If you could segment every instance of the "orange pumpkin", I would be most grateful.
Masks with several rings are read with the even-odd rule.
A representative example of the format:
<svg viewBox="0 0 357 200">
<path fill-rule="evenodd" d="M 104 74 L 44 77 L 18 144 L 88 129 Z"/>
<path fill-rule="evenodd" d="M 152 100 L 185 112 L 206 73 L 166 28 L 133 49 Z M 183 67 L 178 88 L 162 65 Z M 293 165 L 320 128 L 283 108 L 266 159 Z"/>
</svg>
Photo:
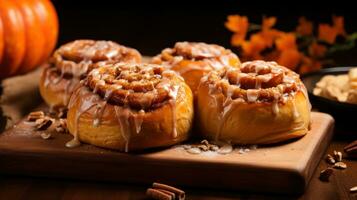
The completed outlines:
<svg viewBox="0 0 357 200">
<path fill-rule="evenodd" d="M 57 42 L 58 32 L 59 27 L 57 14 L 55 8 L 49 0 L 0 0 L 0 78 L 4 78 L 9 76 L 28 72 L 40 65 L 50 56 Z"/>
</svg>

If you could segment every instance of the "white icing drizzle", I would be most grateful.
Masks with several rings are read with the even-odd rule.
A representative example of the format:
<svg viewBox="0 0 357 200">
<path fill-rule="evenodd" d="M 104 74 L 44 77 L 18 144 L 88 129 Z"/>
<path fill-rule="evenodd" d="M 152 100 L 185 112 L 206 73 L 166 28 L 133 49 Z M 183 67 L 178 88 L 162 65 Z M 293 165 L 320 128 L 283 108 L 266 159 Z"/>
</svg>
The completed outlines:
<svg viewBox="0 0 357 200">
<path fill-rule="evenodd" d="M 257 89 L 248 89 L 247 92 L 247 98 L 248 102 L 256 102 L 258 100 L 259 96 L 259 90 Z"/>
<path fill-rule="evenodd" d="M 144 110 L 140 110 L 135 116 L 134 119 L 135 131 L 138 135 L 139 134 L 142 128 L 143 119 L 145 114 L 145 111 Z"/>
<path fill-rule="evenodd" d="M 114 106 L 115 111 L 118 122 L 120 127 L 120 131 L 122 136 L 125 141 L 125 147 L 124 151 L 127 152 L 129 152 L 129 145 L 131 133 L 131 129 L 130 122 L 131 112 L 129 108 L 126 108 L 118 106 Z"/>
<path fill-rule="evenodd" d="M 257 78 L 255 83 L 255 87 L 256 89 L 260 89 L 261 87 L 261 79 L 259 78 Z M 259 77 L 259 76 L 258 75 L 258 77 Z"/>
<path fill-rule="evenodd" d="M 297 109 L 295 99 L 293 98 L 291 98 L 292 107 L 293 111 L 293 118 L 295 119 L 299 118 L 300 115 Z"/>
<path fill-rule="evenodd" d="M 98 127 L 99 126 L 101 122 L 102 116 L 106 107 L 108 99 L 109 99 L 113 91 L 109 87 L 108 91 L 107 89 L 104 97 L 104 100 L 100 103 L 97 104 L 97 108 L 94 114 L 93 125 L 94 127 Z"/>
<path fill-rule="evenodd" d="M 279 113 L 280 109 L 279 108 L 279 103 L 280 93 L 274 90 L 273 93 L 274 91 L 273 95 L 274 93 L 274 99 L 272 103 L 272 109 L 274 115 L 275 113 L 275 115 Z"/>
<path fill-rule="evenodd" d="M 262 75 L 259 75 L 258 78 L 260 81 L 265 83 L 270 81 L 272 78 L 272 74 L 266 74 Z M 256 89 L 258 89 L 257 87 Z"/>
<path fill-rule="evenodd" d="M 229 104 L 232 100 L 232 97 L 234 93 L 234 88 L 230 85 L 228 85 L 226 99 L 223 105 L 224 105 L 224 106 Z"/>
<path fill-rule="evenodd" d="M 263 64 L 261 65 L 257 64 L 259 65 L 255 65 L 255 73 L 257 74 L 261 73 L 259 72 L 263 70 L 267 70 L 270 68 L 268 66 Z"/>
<path fill-rule="evenodd" d="M 177 85 L 173 86 L 172 87 L 169 91 L 169 95 L 171 98 L 170 103 L 172 115 L 172 126 L 173 130 L 172 134 L 175 139 L 177 137 L 176 122 L 176 101 L 177 95 L 179 88 L 179 86 Z"/>
<path fill-rule="evenodd" d="M 83 87 L 79 87 L 75 92 L 77 94 L 74 94 L 75 98 L 74 99 L 70 101 L 69 108 L 70 109 L 77 100 L 76 98 L 81 98 L 83 99 L 83 103 L 79 106 L 77 111 L 75 114 L 74 128 L 74 132 L 73 134 L 74 138 L 70 141 L 66 143 L 66 147 L 72 148 L 80 145 L 80 143 L 78 135 L 78 123 L 80 119 L 81 115 L 96 105 L 96 104 L 99 100 L 99 96 L 97 95 L 92 95 L 90 91 L 87 89 Z"/>
</svg>

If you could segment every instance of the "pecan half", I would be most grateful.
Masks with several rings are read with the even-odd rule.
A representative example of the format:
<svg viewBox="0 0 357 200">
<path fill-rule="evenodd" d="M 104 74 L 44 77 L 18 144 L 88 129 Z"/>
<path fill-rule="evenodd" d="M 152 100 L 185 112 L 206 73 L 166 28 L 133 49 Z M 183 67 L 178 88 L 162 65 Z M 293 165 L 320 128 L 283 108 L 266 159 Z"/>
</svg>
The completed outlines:
<svg viewBox="0 0 357 200">
<path fill-rule="evenodd" d="M 327 182 L 329 181 L 329 177 L 333 174 L 333 169 L 329 167 L 329 168 L 326 169 L 321 171 L 320 174 L 319 180 L 320 179 L 322 181 Z"/>
<path fill-rule="evenodd" d="M 33 122 L 37 120 L 45 117 L 45 115 L 43 111 L 37 111 L 29 113 L 29 115 L 27 117 L 27 121 L 31 121 Z"/>
<path fill-rule="evenodd" d="M 44 117 L 36 120 L 35 123 L 36 125 L 35 126 L 36 130 L 45 130 L 51 126 L 53 122 L 53 119 L 47 116 Z"/>
</svg>

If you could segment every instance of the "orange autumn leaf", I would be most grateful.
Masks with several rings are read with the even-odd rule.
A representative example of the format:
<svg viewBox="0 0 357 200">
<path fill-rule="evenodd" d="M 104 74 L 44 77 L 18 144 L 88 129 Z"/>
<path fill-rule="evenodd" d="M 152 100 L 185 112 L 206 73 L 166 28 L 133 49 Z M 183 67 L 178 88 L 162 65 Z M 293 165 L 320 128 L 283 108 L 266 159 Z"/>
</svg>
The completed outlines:
<svg viewBox="0 0 357 200">
<path fill-rule="evenodd" d="M 304 17 L 300 17 L 299 19 L 299 23 L 296 29 L 296 32 L 302 35 L 311 35 L 313 32 L 313 23 L 309 21 Z"/>
<path fill-rule="evenodd" d="M 245 40 L 245 36 L 240 34 L 233 34 L 231 38 L 231 45 L 234 46 L 238 47 L 242 45 L 243 44 Z"/>
<path fill-rule="evenodd" d="M 333 22 L 333 26 L 336 31 L 338 35 L 346 35 L 346 33 L 344 27 L 344 17 L 340 16 L 333 16 L 332 18 Z"/>
<path fill-rule="evenodd" d="M 335 41 L 337 34 L 337 30 L 333 27 L 328 24 L 319 24 L 318 31 L 318 39 L 322 40 L 330 44 L 333 44 Z"/>
<path fill-rule="evenodd" d="M 301 60 L 302 60 L 302 63 L 299 69 L 298 73 L 303 74 L 310 73 L 308 72 L 318 71 L 322 66 L 321 62 L 318 61 L 306 56 L 303 56 Z"/>
<path fill-rule="evenodd" d="M 246 16 L 234 15 L 230 15 L 227 17 L 227 21 L 225 24 L 226 28 L 231 31 L 235 33 L 240 33 L 238 34 L 246 35 L 247 31 L 248 31 L 249 25 L 248 19 Z"/>
<path fill-rule="evenodd" d="M 275 17 L 263 17 L 262 24 L 262 31 L 260 32 L 261 36 L 264 40 L 266 44 L 267 47 L 272 47 L 274 43 L 274 41 L 281 33 L 282 32 L 275 29 L 272 29 L 272 27 L 276 24 L 277 18 Z"/>
<path fill-rule="evenodd" d="M 275 17 L 265 17 L 264 15 L 262 23 L 262 30 L 265 31 L 271 29 L 275 24 L 277 20 L 277 18 Z"/>
<path fill-rule="evenodd" d="M 259 60 L 264 58 L 260 55 L 261 48 L 264 44 L 260 41 L 258 40 L 253 42 L 251 41 L 245 41 L 242 45 L 242 47 L 244 58 L 243 60 L 247 61 L 248 60 Z"/>
<path fill-rule="evenodd" d="M 256 34 L 251 35 L 250 40 L 251 44 L 253 47 L 254 51 L 258 52 L 259 53 L 267 47 L 266 42 L 264 38 L 261 34 L 258 33 Z"/>
<path fill-rule="evenodd" d="M 231 31 L 235 33 L 233 35 L 231 38 L 231 44 L 234 46 L 239 46 L 244 42 L 248 29 L 249 25 L 248 18 L 245 16 L 235 15 L 231 15 L 227 17 L 227 21 L 225 24 L 226 28 Z"/>
<path fill-rule="evenodd" d="M 340 16 L 332 16 L 332 25 L 328 24 L 319 24 L 315 33 L 314 28 L 314 23 L 300 16 L 298 25 L 295 30 L 295 32 L 285 32 L 273 28 L 277 22 L 277 17 L 263 17 L 262 23 L 259 30 L 251 35 L 247 39 L 248 29 L 251 25 L 254 30 L 260 26 L 248 23 L 248 18 L 245 16 L 233 15 L 228 17 L 228 19 L 225 25 L 230 31 L 234 32 L 231 39 L 231 44 L 241 48 L 240 57 L 242 61 L 254 60 L 258 59 L 275 61 L 282 65 L 290 68 L 300 73 L 305 73 L 318 70 L 321 68 L 327 52 L 330 46 L 319 42 L 324 41 L 329 44 L 334 45 L 337 36 L 348 36 L 344 28 L 344 18 Z M 302 37 L 298 40 L 301 36 L 309 36 L 307 37 Z"/>
<path fill-rule="evenodd" d="M 327 47 L 323 45 L 316 43 L 318 42 L 313 42 L 309 47 L 308 49 L 309 53 L 309 55 L 313 57 L 320 58 L 324 56 L 327 51 Z"/>
<path fill-rule="evenodd" d="M 280 65 L 290 68 L 290 69 L 295 70 L 300 62 L 301 56 L 300 52 L 298 50 L 294 49 L 290 49 L 282 51 L 277 61 Z"/>
<path fill-rule="evenodd" d="M 284 33 L 286 34 L 282 34 L 277 40 L 276 38 L 275 45 L 276 43 L 276 48 L 281 51 L 293 49 L 297 49 L 296 38 L 295 34 L 291 33 Z"/>
<path fill-rule="evenodd" d="M 262 37 L 265 42 L 267 47 L 271 48 L 273 46 L 274 42 L 276 39 L 277 38 L 282 34 L 284 33 L 275 29 L 270 29 L 265 31 L 260 32 L 261 37 Z"/>
</svg>

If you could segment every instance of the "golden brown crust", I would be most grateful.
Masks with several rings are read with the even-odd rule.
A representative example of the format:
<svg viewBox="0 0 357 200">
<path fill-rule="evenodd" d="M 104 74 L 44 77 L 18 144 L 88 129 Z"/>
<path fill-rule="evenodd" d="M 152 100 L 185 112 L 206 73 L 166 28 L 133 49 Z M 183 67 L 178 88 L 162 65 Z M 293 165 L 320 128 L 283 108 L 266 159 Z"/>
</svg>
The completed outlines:
<svg viewBox="0 0 357 200">
<path fill-rule="evenodd" d="M 229 50 L 217 45 L 211 44 L 200 43 L 190 42 L 177 42 L 173 48 L 168 48 L 163 50 L 160 54 L 153 58 L 151 62 L 156 64 L 160 64 L 164 66 L 168 69 L 173 70 L 177 72 L 182 76 L 195 94 L 200 80 L 204 75 L 213 70 L 220 70 L 226 67 L 238 67 L 240 64 L 239 58 L 233 53 Z"/>
<path fill-rule="evenodd" d="M 161 67 L 156 65 L 138 64 L 116 64 L 103 66 L 93 70 L 89 74 L 87 78 L 74 92 L 70 100 L 67 118 L 68 126 L 70 133 L 74 135 L 75 139 L 98 146 L 125 151 L 139 150 L 148 148 L 173 145 L 188 138 L 193 116 L 193 99 L 191 91 L 182 78 L 171 71 L 163 71 Z M 150 85 L 154 87 L 147 87 Z"/>
<path fill-rule="evenodd" d="M 219 72 L 212 72 L 203 78 L 198 89 L 198 115 L 199 125 L 204 136 L 211 139 L 231 141 L 232 143 L 247 144 L 263 144 L 280 142 L 289 139 L 303 136 L 307 133 L 310 117 L 310 105 L 305 87 L 297 74 L 286 68 L 278 65 L 274 62 L 256 61 L 243 63 L 241 67 L 237 69 L 232 68 L 223 70 Z"/>
<path fill-rule="evenodd" d="M 89 71 L 107 63 L 124 62 L 132 63 L 137 63 L 141 62 L 141 56 L 139 52 L 134 49 L 126 47 L 110 41 L 80 40 L 75 40 L 62 46 L 54 52 L 53 56 L 49 60 L 49 66 L 44 71 L 40 83 L 40 92 L 46 103 L 52 107 L 62 107 L 68 104 L 68 97 L 72 92 L 75 84 L 85 77 Z"/>
<path fill-rule="evenodd" d="M 141 57 L 140 53 L 136 50 L 128 47 L 123 46 L 111 41 L 107 41 L 83 40 L 76 40 L 74 41 L 63 45 L 55 51 L 50 61 L 50 62 L 54 67 L 58 68 L 60 72 L 66 74 L 70 74 L 76 77 L 79 77 L 86 73 L 97 65 L 103 65 L 108 62 L 141 63 Z"/>
<path fill-rule="evenodd" d="M 153 65 L 136 65 L 120 64 L 103 66 L 92 70 L 88 77 L 86 84 L 89 88 L 97 93 L 104 98 L 106 95 L 108 101 L 121 106 L 125 105 L 139 110 L 142 109 L 147 110 L 154 107 L 157 107 L 165 101 L 171 98 L 170 95 L 170 87 L 175 87 L 170 85 L 170 79 L 177 76 L 171 71 L 164 71 L 163 66 Z"/>
</svg>

